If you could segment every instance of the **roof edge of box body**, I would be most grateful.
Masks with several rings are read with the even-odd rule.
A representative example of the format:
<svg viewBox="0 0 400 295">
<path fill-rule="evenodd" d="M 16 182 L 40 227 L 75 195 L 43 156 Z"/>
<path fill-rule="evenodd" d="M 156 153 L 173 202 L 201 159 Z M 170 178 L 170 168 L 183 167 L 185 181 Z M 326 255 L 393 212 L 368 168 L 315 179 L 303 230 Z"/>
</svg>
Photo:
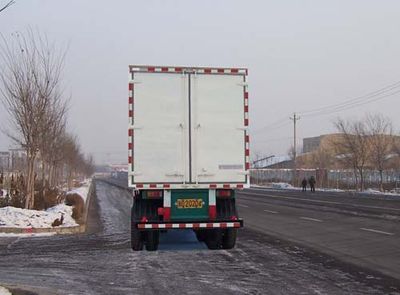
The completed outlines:
<svg viewBox="0 0 400 295">
<path fill-rule="evenodd" d="M 160 73 L 186 73 L 191 72 L 199 74 L 215 74 L 244 75 L 248 75 L 248 69 L 240 67 L 199 67 L 177 66 L 165 66 L 143 65 L 129 65 L 129 72 L 137 72 Z"/>
</svg>

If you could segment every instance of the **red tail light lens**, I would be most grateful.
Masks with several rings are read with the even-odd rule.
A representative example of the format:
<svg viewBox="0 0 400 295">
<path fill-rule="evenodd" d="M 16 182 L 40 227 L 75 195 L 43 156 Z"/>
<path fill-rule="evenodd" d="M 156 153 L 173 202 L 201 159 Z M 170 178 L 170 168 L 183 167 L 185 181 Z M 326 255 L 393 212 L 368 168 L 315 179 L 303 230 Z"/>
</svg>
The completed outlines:
<svg viewBox="0 0 400 295">
<path fill-rule="evenodd" d="M 148 191 L 146 192 L 147 198 L 161 198 L 163 194 L 163 191 L 161 190 L 151 190 L 153 191 Z"/>
<path fill-rule="evenodd" d="M 232 196 L 232 190 L 217 190 L 216 192 L 216 196 L 219 197 L 221 197 L 228 198 Z"/>
</svg>

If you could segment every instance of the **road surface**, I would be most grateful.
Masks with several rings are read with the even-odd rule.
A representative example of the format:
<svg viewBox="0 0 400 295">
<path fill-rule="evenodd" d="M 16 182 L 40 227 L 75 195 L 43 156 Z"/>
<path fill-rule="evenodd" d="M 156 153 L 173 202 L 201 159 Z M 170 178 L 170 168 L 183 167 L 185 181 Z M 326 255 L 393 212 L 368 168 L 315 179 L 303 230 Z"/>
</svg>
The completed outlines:
<svg viewBox="0 0 400 295">
<path fill-rule="evenodd" d="M 238 205 L 248 227 L 255 229 L 261 232 L 295 242 L 333 256 L 341 260 L 375 270 L 400 280 L 400 197 L 381 197 L 369 195 L 350 195 L 346 193 L 336 193 L 318 192 L 314 194 L 310 192 L 304 193 L 297 191 L 277 191 L 265 189 L 249 189 L 240 193 L 238 197 Z"/>
<path fill-rule="evenodd" d="M 280 213 L 270 213 L 273 217 L 258 211 L 263 203 L 244 193 L 240 201 L 240 208 L 248 226 L 240 231 L 236 249 L 213 251 L 207 250 L 204 244 L 198 242 L 191 231 L 180 231 L 170 232 L 162 236 L 159 252 L 132 252 L 129 243 L 129 218 L 131 202 L 130 194 L 125 190 L 103 183 L 98 183 L 96 188 L 97 196 L 93 201 L 90 211 L 89 233 L 80 235 L 27 238 L 0 238 L 0 285 L 16 286 L 42 294 L 300 294 L 400 294 L 398 281 L 369 270 L 351 265 L 306 247 L 264 233 L 263 226 L 256 225 L 257 218 L 252 218 L 250 207 L 258 204 L 254 214 L 260 216 L 262 223 L 284 215 L 282 209 L 291 210 L 290 206 L 262 208 Z M 318 219 L 323 217 L 303 214 L 305 217 Z M 298 223 L 315 222 L 298 218 Z M 377 234 L 371 232 L 365 234 Z"/>
</svg>

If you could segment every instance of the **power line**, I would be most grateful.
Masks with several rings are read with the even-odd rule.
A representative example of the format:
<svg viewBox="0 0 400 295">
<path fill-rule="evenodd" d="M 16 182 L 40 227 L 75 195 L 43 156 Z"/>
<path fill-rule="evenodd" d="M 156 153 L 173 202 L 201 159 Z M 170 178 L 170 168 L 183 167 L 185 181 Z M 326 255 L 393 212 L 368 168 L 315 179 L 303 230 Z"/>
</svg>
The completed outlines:
<svg viewBox="0 0 400 295">
<path fill-rule="evenodd" d="M 387 98 L 399 93 L 400 93 L 400 81 L 396 82 L 374 91 L 361 96 L 350 99 L 343 102 L 301 112 L 297 113 L 306 118 L 314 117 L 336 113 L 342 111 L 351 109 Z M 267 129 L 272 129 L 276 130 L 289 125 L 290 122 L 287 121 L 287 116 L 272 123 L 254 131 L 251 133 L 256 134 L 264 131 Z"/>
<path fill-rule="evenodd" d="M 342 107 L 335 108 L 331 110 L 328 110 L 310 114 L 308 115 L 303 115 L 308 118 L 311 117 L 312 117 L 330 114 L 336 113 L 340 111 L 349 110 L 357 107 L 384 99 L 392 96 L 396 94 L 400 93 L 400 90 L 397 90 L 397 91 L 387 94 L 383 96 L 377 97 L 373 97 L 365 101 L 354 104 L 350 106 Z"/>
<path fill-rule="evenodd" d="M 400 81 L 389 85 L 382 88 L 361 96 L 342 102 L 343 103 L 334 104 L 306 111 L 300 112 L 300 114 L 307 117 L 338 112 L 338 111 L 350 109 L 355 107 L 383 99 L 387 97 L 391 96 L 400 92 L 400 90 L 396 90 L 400 87 Z M 395 92 L 389 93 L 394 90 Z"/>
<path fill-rule="evenodd" d="M 251 132 L 251 133 L 256 134 L 266 130 L 267 129 L 272 129 L 276 130 L 286 126 L 290 124 L 290 123 L 287 119 L 287 117 L 284 118 L 279 120 L 271 124 L 265 126 L 261 128 Z"/>
</svg>

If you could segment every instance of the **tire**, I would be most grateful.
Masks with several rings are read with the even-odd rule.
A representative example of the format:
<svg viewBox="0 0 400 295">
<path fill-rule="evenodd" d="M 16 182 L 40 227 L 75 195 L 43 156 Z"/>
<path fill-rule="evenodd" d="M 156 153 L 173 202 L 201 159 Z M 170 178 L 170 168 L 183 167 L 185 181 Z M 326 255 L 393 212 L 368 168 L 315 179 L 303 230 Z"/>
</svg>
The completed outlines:
<svg viewBox="0 0 400 295">
<path fill-rule="evenodd" d="M 206 231 L 206 243 L 207 247 L 211 250 L 216 250 L 221 248 L 222 237 L 222 233 L 220 229 L 212 229 Z"/>
<path fill-rule="evenodd" d="M 141 251 L 143 248 L 143 237 L 141 232 L 136 228 L 136 223 L 135 225 L 132 221 L 131 224 L 131 247 L 133 251 Z"/>
<path fill-rule="evenodd" d="M 195 232 L 197 239 L 199 242 L 203 242 L 205 241 L 207 236 L 207 232 L 204 230 L 196 230 Z"/>
<path fill-rule="evenodd" d="M 158 249 L 159 239 L 159 231 L 154 230 L 150 230 L 145 232 L 146 240 L 146 250 L 149 251 L 155 251 Z"/>
<path fill-rule="evenodd" d="M 225 249 L 230 249 L 234 248 L 236 241 L 237 233 L 237 229 L 231 228 L 229 228 L 225 230 L 222 238 L 222 248 Z"/>
</svg>

